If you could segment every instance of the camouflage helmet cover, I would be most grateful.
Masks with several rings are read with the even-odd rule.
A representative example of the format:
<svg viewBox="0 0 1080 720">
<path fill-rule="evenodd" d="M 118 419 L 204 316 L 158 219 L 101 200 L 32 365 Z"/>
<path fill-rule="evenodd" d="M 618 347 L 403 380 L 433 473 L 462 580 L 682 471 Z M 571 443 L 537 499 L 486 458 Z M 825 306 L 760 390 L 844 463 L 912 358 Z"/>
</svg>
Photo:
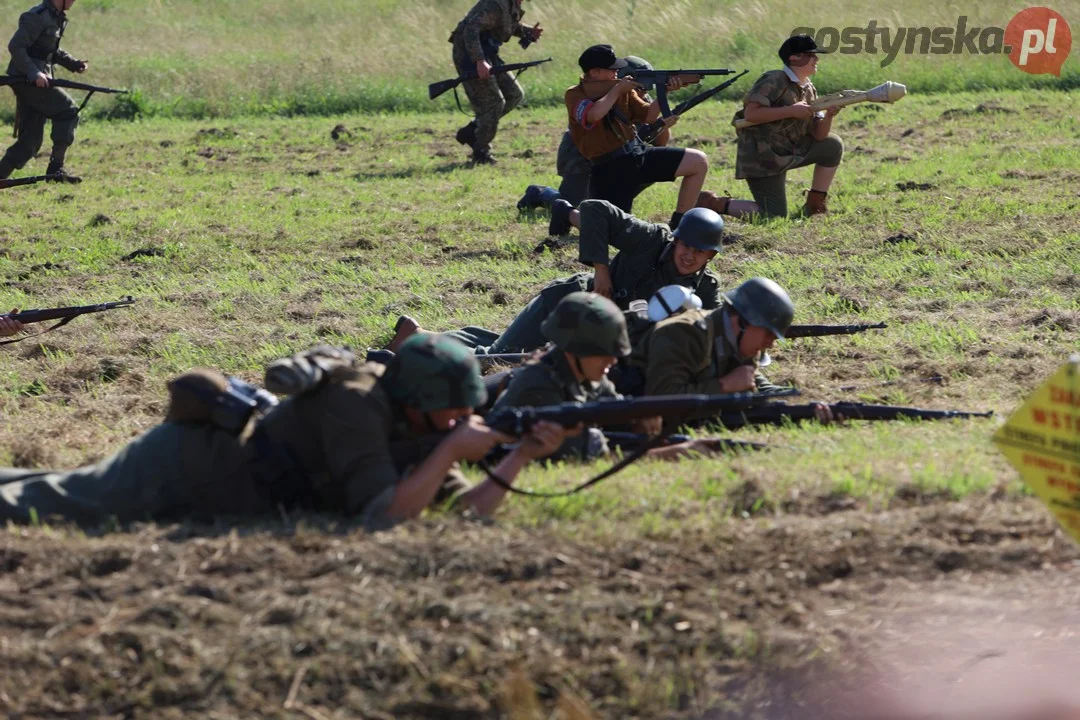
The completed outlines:
<svg viewBox="0 0 1080 720">
<path fill-rule="evenodd" d="M 614 302 L 596 293 L 582 291 L 572 293 L 563 298 L 541 325 L 542 334 L 560 349 L 578 356 L 607 356 L 624 357 L 629 355 L 631 350 L 626 321 L 622 312 Z"/>
<path fill-rule="evenodd" d="M 470 349 L 451 337 L 435 333 L 417 333 L 403 343 L 383 375 L 382 386 L 391 397 L 407 406 L 426 412 L 445 409 L 482 406 L 486 402 L 487 394 L 476 357 Z"/>
<path fill-rule="evenodd" d="M 758 277 L 747 280 L 734 290 L 724 294 L 725 298 L 748 324 L 768 329 L 779 339 L 783 339 L 794 319 L 794 305 L 787 292 L 772 280 Z"/>
<path fill-rule="evenodd" d="M 713 210 L 702 207 L 696 207 L 686 211 L 672 235 L 684 244 L 699 250 L 718 252 L 722 250 L 724 222 L 721 216 Z"/>
</svg>

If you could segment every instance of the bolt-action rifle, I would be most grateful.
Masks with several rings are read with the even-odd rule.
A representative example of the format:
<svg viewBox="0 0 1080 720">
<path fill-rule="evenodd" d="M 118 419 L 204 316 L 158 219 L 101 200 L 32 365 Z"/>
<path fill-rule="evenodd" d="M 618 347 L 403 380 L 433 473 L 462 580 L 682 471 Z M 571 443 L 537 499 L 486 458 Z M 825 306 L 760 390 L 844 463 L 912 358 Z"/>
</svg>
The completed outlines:
<svg viewBox="0 0 1080 720">
<path fill-rule="evenodd" d="M 474 69 L 469 71 L 456 78 L 448 79 L 428 85 L 429 99 L 433 100 L 450 90 L 455 88 L 464 81 L 479 77 Z M 490 71 L 492 75 L 509 72 L 520 71 L 552 61 L 550 57 L 545 59 L 527 62 L 496 65 Z"/>
<path fill-rule="evenodd" d="M 40 175 L 36 176 L 30 176 L 13 179 L 4 179 L 0 180 L 0 189 L 7 189 L 13 187 L 29 185 L 49 180 L 58 176 L 50 175 Z"/>
<path fill-rule="evenodd" d="M 0 344 L 9 344 L 52 331 L 69 323 L 75 318 L 81 315 L 119 309 L 133 305 L 135 301 L 130 295 L 120 301 L 108 302 L 93 305 L 35 309 L 5 314 L 0 314 L 0 317 L 17 321 L 25 325 L 29 324 L 54 320 L 61 321 L 39 333 L 1 342 Z"/>
<path fill-rule="evenodd" d="M 127 94 L 131 91 L 124 89 L 118 89 L 57 78 L 49 78 L 49 87 L 80 90 L 86 91 L 87 93 L 77 112 L 81 112 L 94 93 L 115 94 Z M 33 81 L 19 76 L 0 76 L 0 86 L 23 85 L 34 85 Z"/>
<path fill-rule="evenodd" d="M 826 403 L 835 418 L 886 421 L 902 419 L 937 420 L 988 418 L 993 416 L 993 411 L 977 412 L 954 410 L 934 410 L 900 406 L 878 405 L 852 402 Z M 781 403 L 765 403 L 737 411 L 722 411 L 714 420 L 731 429 L 760 424 L 783 424 L 786 420 L 797 421 L 812 419 L 816 417 L 814 404 L 788 405 Z"/>
</svg>

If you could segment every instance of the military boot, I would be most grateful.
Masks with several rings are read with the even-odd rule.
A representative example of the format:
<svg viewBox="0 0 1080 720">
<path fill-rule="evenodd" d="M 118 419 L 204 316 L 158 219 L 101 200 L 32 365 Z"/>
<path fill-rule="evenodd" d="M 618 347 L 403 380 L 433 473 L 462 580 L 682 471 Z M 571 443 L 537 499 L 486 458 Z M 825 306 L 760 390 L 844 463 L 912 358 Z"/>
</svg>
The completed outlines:
<svg viewBox="0 0 1080 720">
<path fill-rule="evenodd" d="M 464 145 L 471 147 L 476 143 L 476 132 L 477 126 L 475 121 L 471 121 L 469 123 L 458 130 L 455 137 L 458 142 Z"/>
<path fill-rule="evenodd" d="M 552 187 L 539 185 L 529 185 L 524 194 L 517 203 L 517 209 L 521 211 L 543 207 L 550 209 L 555 201 L 562 198 L 559 191 Z"/>
<path fill-rule="evenodd" d="M 804 215 L 809 216 L 824 214 L 828 214 L 827 201 L 827 192 L 815 190 L 807 190 L 806 201 L 802 211 Z"/>
<path fill-rule="evenodd" d="M 710 191 L 702 191 L 699 195 L 696 203 L 696 207 L 702 207 L 710 209 L 719 214 L 726 214 L 728 210 L 731 198 L 727 196 L 719 196 L 715 193 Z"/>
<path fill-rule="evenodd" d="M 7 160 L 6 156 L 0 159 L 0 180 L 8 179 L 12 173 L 16 169 L 14 165 Z"/>
<path fill-rule="evenodd" d="M 497 161 L 492 157 L 489 151 L 477 150 L 475 148 L 471 157 L 471 162 L 476 165 L 496 165 Z"/>
<path fill-rule="evenodd" d="M 570 220 L 570 214 L 574 208 L 567 200 L 559 199 L 551 204 L 551 219 L 549 225 L 549 235 L 559 237 L 569 234 L 572 227 Z"/>
<path fill-rule="evenodd" d="M 82 177 L 68 173 L 63 166 L 63 159 L 58 159 L 52 157 L 47 167 L 46 174 L 49 182 L 67 183 L 76 184 L 82 182 Z"/>
</svg>

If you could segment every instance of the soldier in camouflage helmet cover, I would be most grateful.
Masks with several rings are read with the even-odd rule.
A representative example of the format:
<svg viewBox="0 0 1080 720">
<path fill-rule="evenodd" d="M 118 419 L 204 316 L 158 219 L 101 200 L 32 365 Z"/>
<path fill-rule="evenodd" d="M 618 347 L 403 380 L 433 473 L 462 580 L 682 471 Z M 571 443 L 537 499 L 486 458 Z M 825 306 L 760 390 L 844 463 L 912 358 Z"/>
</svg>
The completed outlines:
<svg viewBox="0 0 1080 720">
<path fill-rule="evenodd" d="M 275 406 L 238 435 L 180 407 L 172 408 L 168 419 L 98 464 L 70 471 L 0 469 L 0 521 L 28 522 L 53 516 L 93 526 L 113 518 L 124 521 L 224 514 L 255 515 L 301 508 L 357 516 L 367 529 L 379 529 L 418 515 L 435 500 L 449 479 L 456 479 L 458 461 L 480 459 L 497 444 L 514 440 L 487 427 L 472 413 L 473 403 L 484 400 L 477 366 L 467 350 L 449 338 L 418 336 L 407 343 L 392 373 L 384 373 L 384 366 L 371 364 L 335 367 Z M 540 424 L 501 461 L 495 472 L 509 480 L 529 461 L 550 454 L 562 444 L 566 433 L 559 425 Z M 460 493 L 458 503 L 482 515 L 494 511 L 506 490 L 487 480 Z M 290 362 L 299 368 L 297 378 L 313 365 L 307 352 L 274 363 L 277 373 L 286 375 Z M 221 386 L 220 375 L 200 374 L 202 392 Z M 428 388 L 419 392 L 412 383 L 422 383 Z M 445 433 L 431 440 L 430 432 Z"/>
</svg>

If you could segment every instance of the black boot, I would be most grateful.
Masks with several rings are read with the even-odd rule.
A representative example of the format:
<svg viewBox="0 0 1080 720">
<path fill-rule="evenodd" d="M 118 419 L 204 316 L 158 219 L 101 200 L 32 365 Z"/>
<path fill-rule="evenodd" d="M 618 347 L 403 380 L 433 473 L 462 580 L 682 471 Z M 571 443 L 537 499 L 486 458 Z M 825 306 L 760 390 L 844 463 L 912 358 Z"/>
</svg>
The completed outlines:
<svg viewBox="0 0 1080 720">
<path fill-rule="evenodd" d="M 570 220 L 570 214 L 574 208 L 567 200 L 559 199 L 552 203 L 551 208 L 551 219 L 549 225 L 549 235 L 559 237 L 569 234 L 572 227 Z"/>
<path fill-rule="evenodd" d="M 53 182 L 77 184 L 82 182 L 82 177 L 70 174 L 63 168 L 63 158 L 59 159 L 52 157 L 47 167 L 46 174 L 49 182 Z"/>
<path fill-rule="evenodd" d="M 5 156 L 0 159 L 0 179 L 8 179 L 12 173 L 16 168 Z"/>
<path fill-rule="evenodd" d="M 491 155 L 489 151 L 483 151 L 474 149 L 471 159 L 471 162 L 476 165 L 494 165 L 498 163 L 496 161 Z"/>
<path fill-rule="evenodd" d="M 456 134 L 456 140 L 460 143 L 472 147 L 476 141 L 476 132 L 477 126 L 475 121 L 471 121 L 471 122 L 459 129 Z"/>
<path fill-rule="evenodd" d="M 542 207 L 550 208 L 555 201 L 562 198 L 559 191 L 552 187 L 539 185 L 529 185 L 524 194 L 517 204 L 517 209 L 520 211 Z"/>
</svg>

